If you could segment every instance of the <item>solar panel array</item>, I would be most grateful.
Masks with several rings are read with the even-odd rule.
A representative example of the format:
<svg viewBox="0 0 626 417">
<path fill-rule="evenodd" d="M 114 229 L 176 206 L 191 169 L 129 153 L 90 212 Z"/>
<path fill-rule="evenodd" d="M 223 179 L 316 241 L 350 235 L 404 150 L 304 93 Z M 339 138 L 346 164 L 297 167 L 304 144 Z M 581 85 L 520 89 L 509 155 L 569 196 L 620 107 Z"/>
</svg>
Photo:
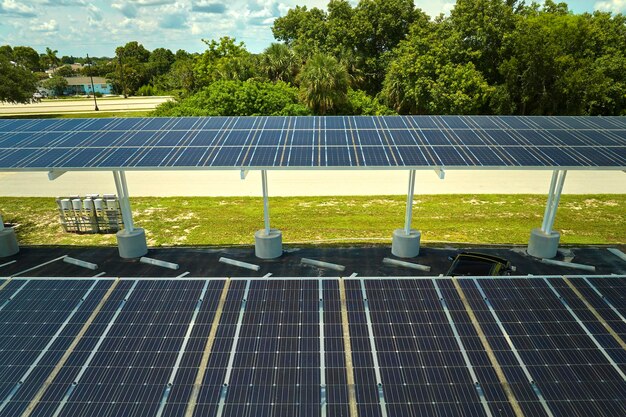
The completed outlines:
<svg viewBox="0 0 626 417">
<path fill-rule="evenodd" d="M 22 279 L 0 282 L 0 416 L 75 416 L 80 415 L 135 416 L 371 416 L 626 416 L 626 276 L 605 277 L 514 277 L 510 278 L 298 279 Z"/>
<path fill-rule="evenodd" d="M 518 167 L 542 169 L 560 167 L 571 169 L 595 168 L 622 169 L 626 166 L 626 117 L 534 117 L 512 116 L 338 116 L 334 117 L 207 117 L 169 118 L 0 120 L 0 170 L 95 169 L 135 169 L 314 168 L 337 167 L 366 168 L 421 168 L 436 167 L 459 168 L 482 168 Z"/>
</svg>

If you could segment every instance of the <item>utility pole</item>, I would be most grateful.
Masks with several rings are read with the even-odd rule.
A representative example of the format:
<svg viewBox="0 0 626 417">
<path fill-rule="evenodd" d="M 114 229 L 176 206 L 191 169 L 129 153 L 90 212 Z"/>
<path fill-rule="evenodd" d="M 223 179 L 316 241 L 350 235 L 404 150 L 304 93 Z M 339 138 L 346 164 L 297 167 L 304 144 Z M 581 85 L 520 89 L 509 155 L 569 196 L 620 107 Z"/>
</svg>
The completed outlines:
<svg viewBox="0 0 626 417">
<path fill-rule="evenodd" d="M 99 111 L 99 108 L 98 108 L 96 96 L 92 73 L 92 63 L 89 58 L 88 53 L 87 55 L 87 62 L 89 66 L 89 72 L 92 90 L 93 97 L 94 99 L 95 111 Z"/>
</svg>

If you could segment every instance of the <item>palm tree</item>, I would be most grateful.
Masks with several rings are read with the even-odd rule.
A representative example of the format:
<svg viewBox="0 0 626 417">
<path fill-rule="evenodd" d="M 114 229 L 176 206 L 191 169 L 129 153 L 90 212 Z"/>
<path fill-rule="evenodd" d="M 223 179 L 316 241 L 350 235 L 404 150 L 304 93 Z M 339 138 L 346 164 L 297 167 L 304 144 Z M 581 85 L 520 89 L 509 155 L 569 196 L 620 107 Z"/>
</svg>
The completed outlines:
<svg viewBox="0 0 626 417">
<path fill-rule="evenodd" d="M 264 52 L 261 57 L 263 69 L 271 81 L 276 81 L 293 82 L 299 66 L 298 60 L 295 54 L 287 45 L 278 43 L 272 43 Z"/>
<path fill-rule="evenodd" d="M 43 60 L 48 64 L 49 68 L 53 69 L 57 67 L 60 62 L 60 60 L 57 56 L 58 50 L 53 50 L 48 47 L 46 47 L 46 51 L 43 57 Z"/>
<path fill-rule="evenodd" d="M 338 62 L 334 57 L 329 55 L 318 53 L 311 58 L 304 66 L 298 78 L 300 82 L 302 99 L 316 114 L 324 115 L 330 111 L 336 110 L 347 101 L 347 92 L 349 85 L 349 75 L 345 67 Z"/>
</svg>

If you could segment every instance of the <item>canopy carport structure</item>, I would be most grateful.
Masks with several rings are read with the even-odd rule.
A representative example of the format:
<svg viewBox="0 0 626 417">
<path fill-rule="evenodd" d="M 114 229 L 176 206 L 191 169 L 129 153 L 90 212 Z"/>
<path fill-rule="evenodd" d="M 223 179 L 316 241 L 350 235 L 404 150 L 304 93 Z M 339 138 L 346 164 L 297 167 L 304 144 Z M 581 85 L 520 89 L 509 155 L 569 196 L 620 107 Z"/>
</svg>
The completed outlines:
<svg viewBox="0 0 626 417">
<path fill-rule="evenodd" d="M 443 179 L 447 170 L 467 170 L 471 169 L 546 170 L 554 172 L 542 225 L 531 232 L 528 251 L 533 257 L 550 258 L 556 255 L 560 234 L 552 229 L 567 170 L 626 170 L 626 117 L 456 116 L 387 116 L 263 117 L 197 117 L 171 118 L 0 120 L 0 171 L 48 171 L 51 180 L 68 171 L 112 171 L 120 200 L 125 228 L 116 235 L 121 257 L 139 257 L 147 252 L 145 232 L 133 225 L 125 172 L 132 170 L 240 170 L 243 179 L 249 170 L 261 170 L 264 202 L 264 228 L 255 233 L 257 257 L 269 259 L 282 255 L 282 233 L 270 227 L 267 171 L 284 169 L 303 170 L 338 169 L 407 170 L 409 181 L 405 225 L 393 232 L 392 253 L 399 257 L 413 257 L 419 254 L 420 232 L 412 227 L 412 211 L 416 170 L 433 170 Z M 0 236 L 0 256 L 8 256 L 18 250 L 14 232 L 6 228 Z"/>
</svg>

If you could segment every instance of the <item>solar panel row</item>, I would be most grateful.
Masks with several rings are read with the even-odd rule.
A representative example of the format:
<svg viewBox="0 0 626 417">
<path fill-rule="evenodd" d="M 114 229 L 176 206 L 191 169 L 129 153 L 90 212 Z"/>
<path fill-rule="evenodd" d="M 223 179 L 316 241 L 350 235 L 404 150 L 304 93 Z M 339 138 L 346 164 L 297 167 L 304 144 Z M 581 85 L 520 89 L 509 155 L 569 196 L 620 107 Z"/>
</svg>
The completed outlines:
<svg viewBox="0 0 626 417">
<path fill-rule="evenodd" d="M 184 168 L 296 167 L 301 168 L 332 167 L 567 167 L 626 167 L 626 118 L 566 117 L 448 116 L 406 116 L 362 117 L 232 117 L 112 119 L 22 120 L 0 120 L 0 169 L 9 170 L 29 169 Z"/>
<path fill-rule="evenodd" d="M 626 351 L 619 345 L 625 334 L 626 278 L 532 278 L 492 279 L 459 278 L 460 288 L 450 279 L 345 279 L 346 303 L 342 304 L 337 280 L 234 280 L 230 284 L 216 330 L 213 325 L 224 280 L 123 280 L 106 299 L 112 280 L 14 280 L 0 291 L 0 416 L 20 415 L 30 406 L 33 416 L 111 415 L 138 416 L 185 416 L 209 335 L 216 335 L 197 400 L 194 416 L 322 416 L 348 415 L 350 407 L 344 356 L 347 344 L 342 329 L 342 308 L 347 309 L 358 414 L 364 416 L 468 416 L 516 416 L 507 391 L 511 390 L 525 416 L 626 415 Z M 103 300 L 104 306 L 48 386 L 44 383 L 90 313 Z M 496 362 L 487 358 L 481 335 L 495 353 Z M 323 354 L 320 327 L 320 304 L 323 308 Z M 506 384 L 496 374 L 501 368 Z M 35 400 L 43 386 L 44 396 Z M 474 314 L 479 326 L 470 320 Z"/>
</svg>

